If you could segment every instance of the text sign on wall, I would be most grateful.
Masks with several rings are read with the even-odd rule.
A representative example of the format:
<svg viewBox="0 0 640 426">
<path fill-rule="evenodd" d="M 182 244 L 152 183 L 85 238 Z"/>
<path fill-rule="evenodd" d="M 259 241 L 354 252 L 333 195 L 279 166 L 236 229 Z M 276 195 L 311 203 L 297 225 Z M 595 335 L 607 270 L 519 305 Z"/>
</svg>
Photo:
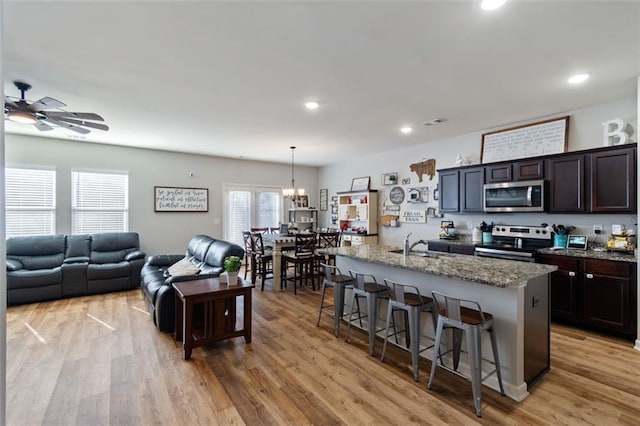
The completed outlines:
<svg viewBox="0 0 640 426">
<path fill-rule="evenodd" d="M 481 163 L 486 163 L 561 153 L 566 151 L 568 135 L 569 116 L 544 121 L 483 134 L 481 152 Z"/>
<path fill-rule="evenodd" d="M 155 212 L 208 212 L 208 189 L 204 188 L 163 187 L 154 186 L 155 194 Z"/>
<path fill-rule="evenodd" d="M 426 223 L 427 221 L 426 215 L 426 211 L 422 210 L 418 210 L 414 211 L 410 210 L 408 211 L 402 211 L 400 219 L 402 222 L 411 223 Z"/>
</svg>

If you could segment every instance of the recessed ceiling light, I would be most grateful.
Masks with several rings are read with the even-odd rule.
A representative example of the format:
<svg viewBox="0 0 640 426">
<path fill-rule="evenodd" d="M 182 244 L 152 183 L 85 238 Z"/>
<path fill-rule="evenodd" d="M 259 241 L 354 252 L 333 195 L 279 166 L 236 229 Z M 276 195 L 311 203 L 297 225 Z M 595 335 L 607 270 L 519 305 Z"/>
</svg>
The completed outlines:
<svg viewBox="0 0 640 426">
<path fill-rule="evenodd" d="M 410 134 L 413 130 L 413 128 L 409 126 L 404 126 L 400 128 L 400 132 L 404 134 Z"/>
<path fill-rule="evenodd" d="M 482 0 L 480 1 L 479 2 L 479 7 L 484 10 L 489 11 L 494 10 L 499 8 L 505 4 L 507 0 Z"/>
<path fill-rule="evenodd" d="M 319 103 L 316 101 L 310 101 L 305 103 L 305 107 L 309 110 L 315 110 L 319 107 Z"/>
<path fill-rule="evenodd" d="M 582 74 L 578 74 L 571 76 L 567 81 L 571 84 L 578 84 L 582 83 L 586 81 L 590 78 L 590 74 L 588 73 L 580 73 Z"/>
</svg>

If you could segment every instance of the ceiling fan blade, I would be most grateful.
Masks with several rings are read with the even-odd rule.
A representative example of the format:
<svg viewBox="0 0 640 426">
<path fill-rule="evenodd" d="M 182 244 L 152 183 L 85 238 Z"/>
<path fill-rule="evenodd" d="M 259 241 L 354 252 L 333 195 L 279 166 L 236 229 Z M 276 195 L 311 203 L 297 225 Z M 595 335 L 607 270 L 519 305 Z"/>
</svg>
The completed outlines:
<svg viewBox="0 0 640 426">
<path fill-rule="evenodd" d="M 42 121 L 38 120 L 34 125 L 38 130 L 43 131 L 48 131 L 53 130 L 55 129 Z"/>
<path fill-rule="evenodd" d="M 10 98 L 9 97 L 5 97 L 5 108 L 18 108 L 18 107 L 14 101 Z"/>
<path fill-rule="evenodd" d="M 64 107 L 67 105 L 51 97 L 44 97 L 31 104 L 29 107 L 32 111 L 37 112 L 43 111 L 47 109 L 51 109 Z"/>
<path fill-rule="evenodd" d="M 77 126 L 72 124 L 63 122 L 58 120 L 54 118 L 48 117 L 47 120 L 49 122 L 56 125 L 67 129 L 81 134 L 86 134 L 90 133 L 90 130 L 86 129 L 87 128 Z"/>
<path fill-rule="evenodd" d="M 86 120 L 105 121 L 100 115 L 93 113 L 76 112 L 60 111 L 54 111 L 52 112 L 46 112 L 47 116 L 56 118 L 61 117 L 75 118 L 76 119 Z"/>
<path fill-rule="evenodd" d="M 78 120 L 65 117 L 55 117 L 55 120 L 81 126 L 107 131 L 110 130 L 108 126 L 103 124 L 97 123 L 88 122 L 83 120 Z"/>
</svg>

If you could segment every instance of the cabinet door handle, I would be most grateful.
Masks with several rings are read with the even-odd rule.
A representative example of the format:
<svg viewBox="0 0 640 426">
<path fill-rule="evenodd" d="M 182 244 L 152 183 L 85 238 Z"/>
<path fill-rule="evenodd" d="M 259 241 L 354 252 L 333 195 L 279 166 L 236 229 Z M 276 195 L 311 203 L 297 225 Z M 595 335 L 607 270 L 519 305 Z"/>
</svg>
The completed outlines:
<svg viewBox="0 0 640 426">
<path fill-rule="evenodd" d="M 595 278 L 594 277 L 593 274 L 586 274 L 586 278 L 591 279 Z"/>
<path fill-rule="evenodd" d="M 577 276 L 575 275 L 577 274 L 573 271 L 571 271 L 567 274 L 571 277 Z"/>
</svg>

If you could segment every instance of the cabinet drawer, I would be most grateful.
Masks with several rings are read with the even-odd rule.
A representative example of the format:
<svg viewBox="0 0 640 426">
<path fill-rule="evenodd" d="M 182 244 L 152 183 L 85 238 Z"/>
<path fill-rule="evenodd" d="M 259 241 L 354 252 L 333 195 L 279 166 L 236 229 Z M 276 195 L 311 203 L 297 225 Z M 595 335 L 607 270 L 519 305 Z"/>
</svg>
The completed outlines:
<svg viewBox="0 0 640 426">
<path fill-rule="evenodd" d="M 630 278 L 632 273 L 631 264 L 624 262 L 609 261 L 586 259 L 585 262 L 585 273 L 597 274 L 610 276 L 614 276 L 626 278 Z"/>
<path fill-rule="evenodd" d="M 578 273 L 579 265 L 581 260 L 574 258 L 558 256 L 550 255 L 544 255 L 539 258 L 540 263 L 548 264 L 558 266 L 558 269 Z"/>
<path fill-rule="evenodd" d="M 360 236 L 351 236 L 351 239 L 352 243 L 362 243 L 364 241 L 364 237 Z"/>
</svg>

